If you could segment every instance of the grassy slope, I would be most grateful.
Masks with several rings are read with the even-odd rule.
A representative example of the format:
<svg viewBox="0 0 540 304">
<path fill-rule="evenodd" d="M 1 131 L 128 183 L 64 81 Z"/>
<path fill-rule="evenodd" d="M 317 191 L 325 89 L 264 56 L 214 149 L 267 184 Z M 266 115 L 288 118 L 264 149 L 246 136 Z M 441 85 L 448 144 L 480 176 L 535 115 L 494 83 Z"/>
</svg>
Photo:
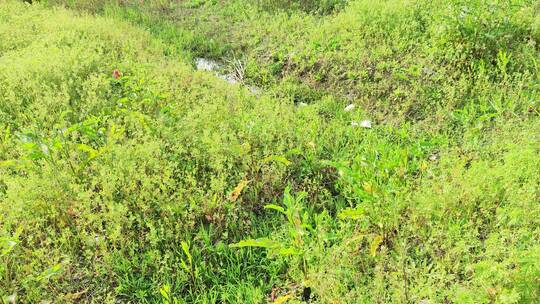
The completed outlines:
<svg viewBox="0 0 540 304">
<path fill-rule="evenodd" d="M 323 16 L 313 12 L 315 4 L 298 11 L 279 2 L 259 4 L 236 1 L 149 2 L 136 5 L 94 1 L 57 2 L 109 17 L 77 16 L 69 11 L 2 0 L 0 8 L 0 182 L 2 261 L 0 271 L 2 296 L 16 294 L 23 301 L 86 302 L 139 301 L 258 303 L 279 295 L 291 295 L 291 301 L 300 301 L 309 288 L 312 298 L 322 303 L 394 302 L 469 303 L 530 303 L 539 301 L 540 243 L 538 236 L 540 189 L 538 95 L 538 4 L 528 0 L 507 3 L 386 1 L 375 5 L 365 1 L 352 1 L 344 8 Z M 241 86 L 232 86 L 208 74 L 192 71 L 190 57 L 238 58 L 245 67 L 244 81 L 264 88 L 265 93 L 257 97 Z M 258 248 L 231 249 L 227 244 L 248 238 L 266 237 L 300 254 L 281 255 Z M 264 206 L 269 203 L 287 207 L 291 221 Z M 350 122 L 373 118 L 373 129 L 353 128 Z M 249 182 L 237 200 L 229 195 L 244 180 Z M 351 101 L 361 107 L 347 113 L 342 110 Z M 119 80 L 111 77 L 114 68 L 122 71 Z"/>
</svg>

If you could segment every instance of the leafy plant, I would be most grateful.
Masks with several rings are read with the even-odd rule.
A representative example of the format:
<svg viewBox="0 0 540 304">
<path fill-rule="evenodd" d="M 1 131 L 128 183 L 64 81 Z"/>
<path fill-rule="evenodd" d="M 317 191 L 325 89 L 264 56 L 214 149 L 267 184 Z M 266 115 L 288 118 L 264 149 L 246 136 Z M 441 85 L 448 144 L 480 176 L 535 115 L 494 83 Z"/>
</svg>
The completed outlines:
<svg viewBox="0 0 540 304">
<path fill-rule="evenodd" d="M 280 255 L 284 256 L 291 255 L 299 255 L 303 265 L 305 261 L 303 257 L 306 252 L 305 246 L 309 238 L 309 234 L 313 232 L 313 228 L 309 224 L 310 220 L 309 215 L 303 206 L 303 201 L 308 194 L 301 192 L 295 196 L 291 195 L 289 186 L 284 191 L 283 202 L 284 207 L 273 204 L 267 204 L 263 208 L 274 210 L 285 216 L 287 222 L 288 232 L 286 239 L 281 241 L 265 238 L 244 240 L 230 245 L 231 248 L 257 247 L 266 248 L 271 255 Z"/>
</svg>

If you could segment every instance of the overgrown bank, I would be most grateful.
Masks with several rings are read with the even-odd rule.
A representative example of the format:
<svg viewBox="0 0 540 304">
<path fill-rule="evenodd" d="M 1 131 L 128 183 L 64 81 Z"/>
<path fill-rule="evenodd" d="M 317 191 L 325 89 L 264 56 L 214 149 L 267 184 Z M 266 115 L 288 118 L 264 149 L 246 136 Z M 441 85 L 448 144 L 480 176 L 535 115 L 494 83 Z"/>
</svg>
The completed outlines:
<svg viewBox="0 0 540 304">
<path fill-rule="evenodd" d="M 540 254 L 537 217 L 540 211 L 538 89 L 538 5 L 524 0 L 511 6 L 494 3 L 472 5 L 392 1 L 377 5 L 357 0 L 327 13 L 288 7 L 278 11 L 238 1 L 222 2 L 203 1 L 196 5 L 148 2 L 137 6 L 93 3 L 105 17 L 87 16 L 62 9 L 3 0 L 0 4 L 0 188 L 2 248 L 0 274 L 3 297 L 16 296 L 20 302 L 72 302 L 257 303 L 280 300 L 332 303 L 533 303 L 538 301 L 540 267 L 535 263 Z M 222 57 L 243 54 L 244 82 L 265 87 L 260 96 L 207 73 L 193 71 L 190 60 L 197 56 Z M 359 121 L 372 121 L 372 128 L 363 128 Z M 228 23 L 226 33 L 216 30 Z M 193 15 L 175 15 L 189 10 Z"/>
</svg>

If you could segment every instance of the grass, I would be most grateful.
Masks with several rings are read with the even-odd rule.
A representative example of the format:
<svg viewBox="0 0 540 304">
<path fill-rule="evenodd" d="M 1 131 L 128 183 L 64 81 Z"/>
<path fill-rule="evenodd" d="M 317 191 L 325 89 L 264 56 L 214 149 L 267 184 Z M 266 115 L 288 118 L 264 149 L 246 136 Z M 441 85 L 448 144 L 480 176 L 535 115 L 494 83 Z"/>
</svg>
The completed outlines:
<svg viewBox="0 0 540 304">
<path fill-rule="evenodd" d="M 338 1 L 160 1 L 50 0 L 32 4 L 11 0 L 0 0 L 0 296 L 5 303 L 266 303 L 535 303 L 540 301 L 540 245 L 538 216 L 540 212 L 540 77 L 539 70 L 540 8 L 535 1 Z M 218 59 L 226 70 L 241 71 L 242 84 L 230 84 L 211 73 L 194 70 L 195 57 Z"/>
</svg>

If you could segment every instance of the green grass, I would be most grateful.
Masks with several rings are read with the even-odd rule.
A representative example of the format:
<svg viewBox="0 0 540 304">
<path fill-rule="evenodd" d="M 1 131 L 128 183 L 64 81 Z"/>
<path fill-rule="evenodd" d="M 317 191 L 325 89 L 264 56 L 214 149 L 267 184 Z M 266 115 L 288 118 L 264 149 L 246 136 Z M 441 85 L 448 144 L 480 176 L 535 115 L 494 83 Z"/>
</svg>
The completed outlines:
<svg viewBox="0 0 540 304">
<path fill-rule="evenodd" d="M 37 303 L 284 303 L 536 303 L 540 301 L 540 143 L 540 49 L 540 7 L 537 1 L 312 1 L 162 1 L 50 0 L 30 5 L 14 0 L 0 0 L 0 296 L 4 302 Z M 194 71 L 194 57 L 214 58 L 225 63 L 225 70 L 241 66 L 243 83 L 232 85 L 208 72 Z M 371 129 L 355 125 L 366 119 L 372 122 Z M 260 88 L 261 94 L 253 94 L 246 85 Z"/>
</svg>

